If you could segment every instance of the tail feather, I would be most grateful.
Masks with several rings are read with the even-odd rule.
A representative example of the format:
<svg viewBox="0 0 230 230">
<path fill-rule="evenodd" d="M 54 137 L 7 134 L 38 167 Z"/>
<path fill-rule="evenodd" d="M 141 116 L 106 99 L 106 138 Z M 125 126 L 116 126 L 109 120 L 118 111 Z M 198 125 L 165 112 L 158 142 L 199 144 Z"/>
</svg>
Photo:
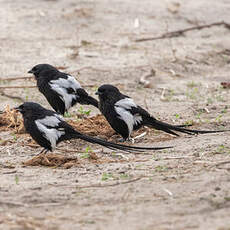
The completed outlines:
<svg viewBox="0 0 230 230">
<path fill-rule="evenodd" d="M 131 146 L 119 144 L 114 143 L 103 140 L 96 138 L 92 137 L 79 133 L 76 130 L 76 133 L 73 133 L 71 138 L 78 138 L 94 144 L 96 144 L 95 143 L 100 145 L 114 150 L 118 150 L 118 149 L 123 151 L 130 152 L 142 152 L 148 150 L 160 150 L 170 148 L 172 148 L 172 146 L 162 147 L 143 147 Z"/>
<path fill-rule="evenodd" d="M 221 132 L 230 131 L 230 130 L 198 130 L 183 128 L 183 126 L 178 126 L 170 125 L 170 124 L 159 121 L 151 117 L 152 118 L 148 120 L 147 125 L 148 125 L 156 129 L 161 130 L 174 135 L 178 136 L 179 135 L 172 131 L 176 131 L 188 134 L 190 135 L 199 134 L 216 133 Z"/>
<path fill-rule="evenodd" d="M 176 127 L 181 127 L 182 128 L 192 126 L 192 124 L 186 124 L 184 125 L 173 125 Z"/>
<path fill-rule="evenodd" d="M 87 104 L 89 104 L 95 106 L 97 109 L 98 107 L 98 101 L 94 98 L 90 96 L 88 96 L 85 100 Z"/>
</svg>

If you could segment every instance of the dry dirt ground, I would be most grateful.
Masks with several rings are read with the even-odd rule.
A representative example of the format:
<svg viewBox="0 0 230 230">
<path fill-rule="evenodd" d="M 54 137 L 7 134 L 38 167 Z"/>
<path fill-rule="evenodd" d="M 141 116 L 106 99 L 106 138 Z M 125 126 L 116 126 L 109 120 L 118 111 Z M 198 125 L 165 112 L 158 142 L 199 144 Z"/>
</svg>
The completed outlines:
<svg viewBox="0 0 230 230">
<path fill-rule="evenodd" d="M 137 103 L 146 108 L 157 118 L 174 124 L 193 123 L 195 128 L 210 129 L 230 129 L 229 105 L 230 93 L 228 89 L 223 89 L 219 83 L 229 81 L 230 61 L 230 29 L 223 26 L 219 26 L 187 32 L 176 37 L 143 42 L 135 42 L 140 38 L 158 36 L 167 32 L 221 21 L 230 22 L 230 0 L 197 0 L 193 1 L 173 0 L 109 0 L 81 0 L 77 1 L 71 0 L 0 0 L 0 77 L 4 78 L 29 76 L 26 72 L 34 65 L 40 63 L 50 63 L 77 77 L 93 96 L 97 87 L 108 82 L 116 85 L 125 93 L 133 97 Z M 229 132 L 223 133 L 188 137 L 184 135 L 175 138 L 160 132 L 147 130 L 147 135 L 139 139 L 135 145 L 163 146 L 174 145 L 173 149 L 137 155 L 110 151 L 95 145 L 89 145 L 81 140 L 62 143 L 54 155 L 48 155 L 46 159 L 34 159 L 35 154 L 40 151 L 27 135 L 17 133 L 15 128 L 8 128 L 4 122 L 1 124 L 0 169 L 1 180 L 0 187 L 0 229 L 8 230 L 61 229 L 117 229 L 160 230 L 207 229 L 230 230 L 230 153 Z M 34 88 L 16 89 L 1 89 L 1 94 L 20 97 L 24 100 L 40 102 L 45 106 L 49 107 L 43 96 Z M 89 117 L 94 116 L 99 112 L 89 107 L 75 106 L 66 119 L 71 122 L 88 122 L 89 120 L 80 120 L 78 114 L 88 117 L 87 110 L 92 110 Z M 35 85 L 34 80 L 1 80 L 1 87 L 27 85 Z M 1 96 L 0 108 L 18 105 L 22 101 L 5 96 Z M 150 84 L 140 84 L 140 79 L 152 72 L 156 73 L 148 78 Z M 99 126 L 99 133 L 88 133 L 102 137 Z M 31 159 L 37 162 L 35 166 L 31 166 Z M 108 139 L 115 141 L 116 137 L 112 136 Z"/>
</svg>

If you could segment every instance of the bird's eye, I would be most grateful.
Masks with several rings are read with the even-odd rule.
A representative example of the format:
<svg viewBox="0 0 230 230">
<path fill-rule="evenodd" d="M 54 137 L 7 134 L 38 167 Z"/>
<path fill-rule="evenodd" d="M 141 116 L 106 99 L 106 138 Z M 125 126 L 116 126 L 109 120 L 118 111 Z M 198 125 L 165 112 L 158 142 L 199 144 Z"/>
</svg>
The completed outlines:
<svg viewBox="0 0 230 230">
<path fill-rule="evenodd" d="M 67 88 L 67 93 L 70 94 L 76 93 L 74 92 L 76 91 L 71 88 Z"/>
</svg>

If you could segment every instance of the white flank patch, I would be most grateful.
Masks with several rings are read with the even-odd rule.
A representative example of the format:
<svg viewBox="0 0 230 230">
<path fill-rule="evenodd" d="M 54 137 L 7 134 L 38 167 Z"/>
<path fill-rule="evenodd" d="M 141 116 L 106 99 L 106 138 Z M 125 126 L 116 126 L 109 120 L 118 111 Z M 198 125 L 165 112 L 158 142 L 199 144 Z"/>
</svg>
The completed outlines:
<svg viewBox="0 0 230 230">
<path fill-rule="evenodd" d="M 61 119 L 55 116 L 46 116 L 45 118 L 36 120 L 37 121 L 41 123 L 46 126 L 57 127 L 60 122 L 62 122 L 59 120 Z"/>
<path fill-rule="evenodd" d="M 46 126 L 57 127 L 61 120 L 54 116 L 48 116 L 43 119 L 39 119 L 35 121 L 36 124 L 38 128 L 44 135 L 44 136 L 51 144 L 52 149 L 54 149 L 56 147 L 56 143 L 59 137 L 60 137 L 65 134 L 65 133 L 64 129 L 60 129 L 58 130 L 54 128 L 49 128 Z"/>
<path fill-rule="evenodd" d="M 73 94 L 71 94 L 67 93 L 67 89 L 70 88 L 71 88 L 76 92 L 77 89 L 81 88 L 81 86 L 79 82 L 73 77 L 69 75 L 67 79 L 63 78 L 60 78 L 56 80 L 51 80 L 49 84 L 50 84 L 51 88 L 55 91 L 60 95 L 62 96 L 62 99 L 65 105 L 66 110 L 67 110 L 71 107 L 72 101 L 72 100 L 76 99 L 77 95 Z"/>
<path fill-rule="evenodd" d="M 142 118 L 139 114 L 135 114 L 133 115 L 127 110 L 130 109 L 132 108 L 130 107 L 136 107 L 138 106 L 134 103 L 133 99 L 129 98 L 124 98 L 126 99 L 122 99 L 115 103 L 115 111 L 119 114 L 119 118 L 123 120 L 127 125 L 129 130 L 129 137 L 133 130 L 133 126 L 139 123 L 141 123 L 142 119 Z"/>
<path fill-rule="evenodd" d="M 133 100 L 132 98 L 125 98 L 123 99 L 122 99 L 116 102 L 115 105 L 116 106 L 118 106 L 126 109 L 130 109 L 132 107 L 137 107 L 137 106 Z"/>
</svg>

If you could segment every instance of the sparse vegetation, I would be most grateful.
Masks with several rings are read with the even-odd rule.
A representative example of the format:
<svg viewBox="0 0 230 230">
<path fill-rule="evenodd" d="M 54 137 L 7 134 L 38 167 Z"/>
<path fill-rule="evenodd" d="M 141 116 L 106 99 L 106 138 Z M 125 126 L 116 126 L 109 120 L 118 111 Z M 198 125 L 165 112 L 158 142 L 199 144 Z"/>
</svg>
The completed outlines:
<svg viewBox="0 0 230 230">
<path fill-rule="evenodd" d="M 81 115 L 85 116 L 89 116 L 91 112 L 91 110 L 84 110 L 83 106 L 80 106 L 80 109 L 79 107 L 78 111 L 80 114 Z"/>
<path fill-rule="evenodd" d="M 19 178 L 17 174 L 16 173 L 14 180 L 15 178 L 15 184 L 18 185 L 19 183 Z"/>
<path fill-rule="evenodd" d="M 207 0 L 187 1 L 166 0 L 168 1 L 137 0 L 115 1 L 68 0 L 64 1 L 51 0 L 43 1 L 8 1 L 0 2 L 1 12 L 1 78 L 32 76 L 26 73 L 35 64 L 43 62 L 53 64 L 59 69 L 76 77 L 86 91 L 96 98 L 94 93 L 101 84 L 114 84 L 124 93 L 134 98 L 135 102 L 148 110 L 154 117 L 172 124 L 193 124 L 187 129 L 230 130 L 229 111 L 230 93 L 229 66 L 230 62 L 229 37 L 229 24 L 217 24 L 222 20 L 229 20 L 229 1 L 225 0 L 211 1 Z M 0 171 L 1 175 L 0 194 L 0 228 L 5 230 L 12 229 L 40 230 L 45 229 L 98 229 L 102 230 L 127 229 L 137 230 L 190 229 L 206 229 L 229 230 L 229 217 L 230 195 L 229 185 L 230 151 L 229 132 L 189 136 L 182 133 L 178 137 L 145 127 L 141 130 L 133 132 L 135 136 L 147 132 L 142 138 L 136 139 L 134 144 L 127 141 L 125 145 L 150 146 L 174 146 L 171 149 L 133 154 L 126 152 L 114 151 L 78 140 L 71 140 L 60 143 L 54 152 L 36 156 L 42 149 L 27 135 L 15 113 L 9 114 L 8 118 L 0 113 Z M 105 121 L 96 108 L 84 105 L 76 104 L 63 118 L 81 133 L 113 142 L 118 142 L 119 138 Z M 38 88 L 5 88 L 9 86 L 37 85 L 34 78 L 12 81 L 0 81 L 1 91 L 8 95 L 20 96 L 24 100 L 37 102 L 48 107 L 47 99 L 39 93 Z M 1 95 L 1 112 L 8 103 L 11 108 L 19 105 L 22 101 Z M 155 70 L 155 75 L 148 78 L 150 84 L 145 86 L 138 84 L 140 77 Z M 214 23 L 218 25 L 199 30 L 188 30 L 190 28 Z M 140 42 L 136 40 L 148 37 L 157 39 Z M 227 87 L 220 86 L 223 81 L 227 83 Z"/>
<path fill-rule="evenodd" d="M 109 179 L 114 178 L 112 174 L 110 173 L 103 173 L 101 179 L 103 181 L 105 181 Z"/>
</svg>

